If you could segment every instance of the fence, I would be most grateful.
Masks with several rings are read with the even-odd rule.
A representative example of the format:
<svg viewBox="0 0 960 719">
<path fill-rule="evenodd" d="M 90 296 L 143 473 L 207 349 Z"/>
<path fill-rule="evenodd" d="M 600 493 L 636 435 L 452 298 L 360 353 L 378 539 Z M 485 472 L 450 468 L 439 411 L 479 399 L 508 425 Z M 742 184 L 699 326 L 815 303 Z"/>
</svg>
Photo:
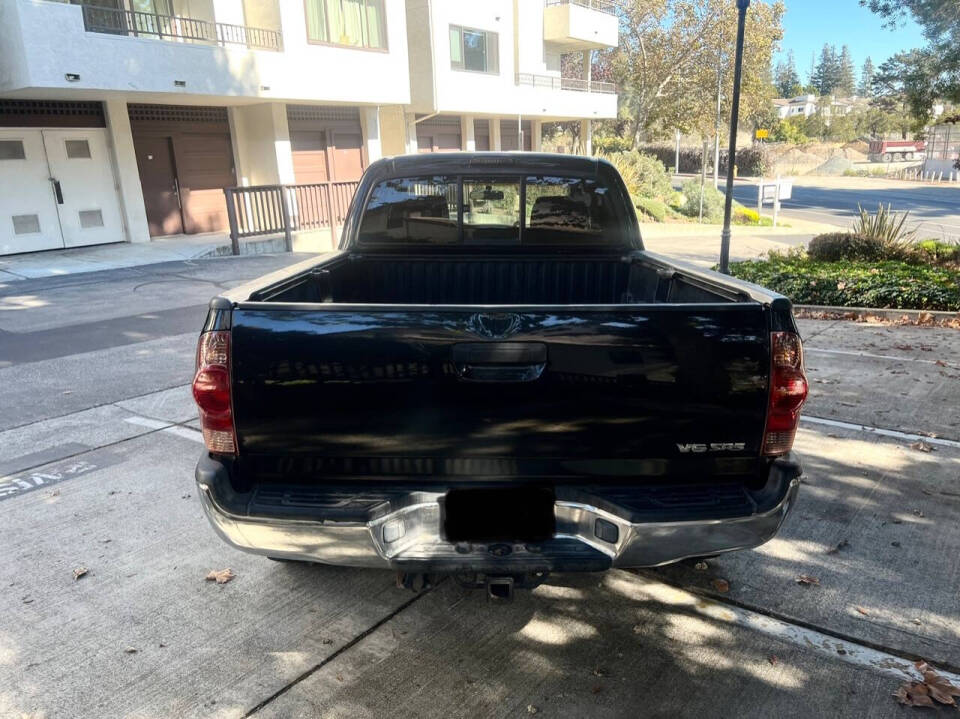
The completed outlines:
<svg viewBox="0 0 960 719">
<path fill-rule="evenodd" d="M 239 254 L 239 239 L 283 233 L 285 237 L 286 249 L 292 251 L 292 232 L 330 228 L 335 235 L 336 227 L 342 225 L 358 185 L 357 181 L 289 185 L 273 185 L 224 188 L 233 254 Z"/>
<path fill-rule="evenodd" d="M 184 42 L 223 45 L 241 45 L 251 48 L 282 51 L 282 34 L 278 31 L 202 20 L 186 17 L 88 5 L 82 5 L 85 30 L 91 32 L 147 37 Z"/>
</svg>

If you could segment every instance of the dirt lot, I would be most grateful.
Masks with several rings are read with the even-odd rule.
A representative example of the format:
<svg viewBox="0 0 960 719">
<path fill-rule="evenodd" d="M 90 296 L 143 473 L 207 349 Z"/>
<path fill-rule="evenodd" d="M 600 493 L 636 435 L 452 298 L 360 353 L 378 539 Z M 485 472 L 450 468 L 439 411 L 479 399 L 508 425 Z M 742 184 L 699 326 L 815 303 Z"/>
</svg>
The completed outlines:
<svg viewBox="0 0 960 719">
<path fill-rule="evenodd" d="M 956 680 L 960 669 L 960 331 L 942 329 L 892 328 L 846 322 L 802 321 L 813 393 L 796 443 L 807 470 L 798 504 L 777 539 L 757 549 L 710 560 L 706 569 L 682 565 L 635 573 L 554 576 L 547 584 L 502 606 L 447 581 L 420 595 L 396 589 L 391 573 L 279 563 L 236 552 L 218 540 L 202 515 L 191 475 L 201 447 L 187 386 L 173 378 L 189 376 L 195 335 L 184 331 L 139 341 L 114 319 L 101 331 L 118 333 L 111 348 L 57 354 L 55 309 L 70 296 L 18 289 L 16 322 L 50 333 L 42 358 L 0 365 L 0 478 L 0 538 L 0 717 L 286 717 L 749 716 L 901 717 L 918 710 L 901 708 L 891 696 L 922 656 Z M 225 585 L 203 581 L 208 571 L 230 567 L 237 577 Z M 209 293 L 195 275 L 187 276 L 200 286 L 171 285 L 178 296 Z M 147 362 L 154 387 L 135 392 Z"/>
</svg>

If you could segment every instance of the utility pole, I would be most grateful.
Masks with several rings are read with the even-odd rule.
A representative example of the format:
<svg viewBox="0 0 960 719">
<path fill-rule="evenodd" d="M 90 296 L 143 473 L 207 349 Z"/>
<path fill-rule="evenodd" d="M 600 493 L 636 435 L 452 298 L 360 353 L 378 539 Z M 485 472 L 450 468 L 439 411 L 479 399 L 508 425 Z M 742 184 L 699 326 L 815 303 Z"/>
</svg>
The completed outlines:
<svg viewBox="0 0 960 719">
<path fill-rule="evenodd" d="M 739 107 L 742 71 L 743 51 L 746 13 L 751 0 L 737 0 L 737 7 L 739 12 L 732 100 L 725 203 L 724 216 L 724 222 L 721 237 L 721 247 L 719 267 L 720 272 L 729 274 L 729 260 L 731 236 L 731 221 L 738 124 L 739 118 Z"/>
<path fill-rule="evenodd" d="M 721 117 L 722 107 L 721 103 L 722 99 L 722 64 L 723 30 L 721 25 L 717 56 L 717 97 L 715 123 L 714 146 L 714 187 L 719 190 L 719 174 L 720 140 Z"/>
</svg>

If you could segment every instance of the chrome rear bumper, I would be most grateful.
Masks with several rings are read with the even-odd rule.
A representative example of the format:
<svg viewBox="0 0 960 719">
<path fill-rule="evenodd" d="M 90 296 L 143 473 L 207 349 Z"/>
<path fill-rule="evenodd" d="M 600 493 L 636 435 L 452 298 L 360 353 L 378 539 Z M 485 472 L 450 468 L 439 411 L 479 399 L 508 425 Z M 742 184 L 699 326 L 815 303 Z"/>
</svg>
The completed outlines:
<svg viewBox="0 0 960 719">
<path fill-rule="evenodd" d="M 613 567 L 650 567 L 698 556 L 705 556 L 758 546 L 774 537 L 794 502 L 799 484 L 799 466 L 792 457 L 789 471 L 781 467 L 778 477 L 772 469 L 762 510 L 745 516 L 712 519 L 708 517 L 687 521 L 630 521 L 621 513 L 582 502 L 559 499 L 555 502 L 556 532 L 554 539 L 537 545 L 509 543 L 452 543 L 442 540 L 440 529 L 440 499 L 445 492 L 416 492 L 412 502 L 365 522 L 293 519 L 259 516 L 244 516 L 226 509 L 217 497 L 218 486 L 208 467 L 197 469 L 199 493 L 207 517 L 222 539 L 236 548 L 256 554 L 348 566 L 395 568 L 411 571 L 450 572 L 597 571 Z"/>
</svg>

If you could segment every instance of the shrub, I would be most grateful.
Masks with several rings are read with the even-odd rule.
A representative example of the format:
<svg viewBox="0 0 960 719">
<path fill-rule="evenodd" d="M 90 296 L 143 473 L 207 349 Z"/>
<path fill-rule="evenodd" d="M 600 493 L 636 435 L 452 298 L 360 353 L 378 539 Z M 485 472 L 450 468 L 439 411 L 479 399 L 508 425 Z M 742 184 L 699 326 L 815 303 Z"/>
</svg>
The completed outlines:
<svg viewBox="0 0 960 719">
<path fill-rule="evenodd" d="M 960 311 L 960 272 L 954 269 L 894 261 L 876 262 L 823 262 L 813 261 L 799 253 L 780 255 L 771 253 L 770 259 L 731 263 L 730 269 L 732 276 L 761 285 L 785 295 L 798 304 L 933 310 Z"/>
<path fill-rule="evenodd" d="M 824 233 L 815 237 L 810 241 L 807 251 L 810 258 L 815 261 L 830 262 L 845 260 L 856 260 L 871 261 L 887 259 L 885 246 L 883 242 L 867 236 L 846 232 Z"/>
<path fill-rule="evenodd" d="M 631 195 L 653 198 L 665 198 L 673 191 L 669 177 L 663 164 L 655 157 L 632 150 L 602 156 L 613 164 L 621 173 L 626 183 Z"/>
<path fill-rule="evenodd" d="M 740 224 L 760 224 L 760 215 L 756 210 L 745 207 L 737 207 L 733 214 L 733 222 Z"/>
<path fill-rule="evenodd" d="M 615 135 L 607 135 L 605 136 L 594 136 L 593 141 L 593 145 L 598 154 L 602 154 L 627 151 L 630 149 L 630 141 L 626 138 Z"/>
<path fill-rule="evenodd" d="M 642 197 L 634 197 L 633 200 L 636 207 L 645 215 L 658 222 L 663 222 L 668 212 L 668 207 L 664 202 L 656 198 Z"/>
<path fill-rule="evenodd" d="M 725 195 L 714 187 L 711 183 L 705 183 L 703 187 L 703 218 L 705 222 L 720 223 L 723 219 Z M 683 183 L 682 190 L 683 194 L 686 198 L 686 203 L 681 210 L 685 214 L 690 217 L 699 218 L 701 204 L 701 185 L 699 179 L 692 179 Z"/>
<path fill-rule="evenodd" d="M 936 263 L 960 263 L 960 243 L 946 241 L 935 239 L 927 239 L 919 242 L 915 245 L 918 256 L 924 260 Z"/>
<path fill-rule="evenodd" d="M 915 235 L 915 231 L 907 229 L 906 224 L 910 212 L 899 213 L 892 211 L 890 204 L 885 207 L 880 203 L 874 216 L 858 204 L 859 216 L 855 221 L 851 231 L 856 234 L 878 240 L 889 248 L 899 247 L 902 249 L 908 247 Z"/>
</svg>

